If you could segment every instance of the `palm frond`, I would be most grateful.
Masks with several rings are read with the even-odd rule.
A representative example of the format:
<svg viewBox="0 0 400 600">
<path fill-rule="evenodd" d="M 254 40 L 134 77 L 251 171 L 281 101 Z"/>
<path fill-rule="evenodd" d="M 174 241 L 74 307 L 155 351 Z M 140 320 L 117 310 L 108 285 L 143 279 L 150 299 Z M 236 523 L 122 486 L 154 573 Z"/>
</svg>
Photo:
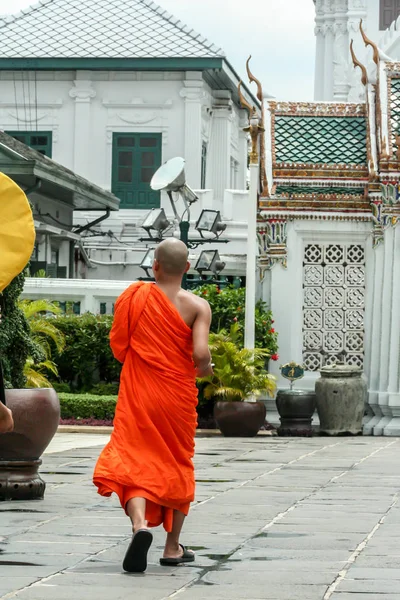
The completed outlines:
<svg viewBox="0 0 400 600">
<path fill-rule="evenodd" d="M 200 379 L 200 383 L 204 384 L 203 393 L 206 399 L 221 397 L 227 400 L 244 400 L 250 396 L 258 396 L 264 392 L 273 397 L 276 387 L 276 381 L 274 377 L 265 372 L 265 362 L 270 355 L 267 349 L 255 349 L 241 348 L 237 342 L 237 337 L 239 329 L 238 324 L 234 324 L 228 334 L 225 330 L 210 335 L 210 348 L 214 364 L 214 376 Z"/>
<path fill-rule="evenodd" d="M 30 328 L 34 338 L 37 343 L 41 344 L 43 339 L 50 338 L 54 343 L 59 353 L 63 351 L 65 347 L 65 338 L 64 334 L 45 318 L 35 318 L 30 320 L 29 321 Z"/>
<path fill-rule="evenodd" d="M 27 381 L 26 385 L 29 388 L 52 387 L 51 383 L 46 376 L 46 374 L 41 370 L 45 369 L 57 375 L 58 373 L 56 365 L 51 361 L 45 361 L 35 366 L 34 362 L 32 358 L 28 358 L 25 364 L 24 371 L 24 375 Z"/>
<path fill-rule="evenodd" d="M 61 310 L 58 305 L 54 303 L 44 299 L 34 300 L 33 301 L 24 299 L 19 301 L 19 306 L 24 313 L 26 318 L 29 320 L 34 317 L 41 315 L 41 313 L 50 313 L 54 315 L 61 314 Z"/>
</svg>

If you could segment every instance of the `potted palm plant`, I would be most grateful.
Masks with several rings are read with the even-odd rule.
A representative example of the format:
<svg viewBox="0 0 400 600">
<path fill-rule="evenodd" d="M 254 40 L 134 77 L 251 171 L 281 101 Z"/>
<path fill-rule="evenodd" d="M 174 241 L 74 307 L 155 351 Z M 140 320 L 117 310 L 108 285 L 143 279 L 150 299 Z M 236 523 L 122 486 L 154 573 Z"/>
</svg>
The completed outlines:
<svg viewBox="0 0 400 600">
<path fill-rule="evenodd" d="M 231 326 L 229 334 L 226 330 L 210 334 L 210 348 L 214 365 L 214 375 L 198 380 L 203 386 L 203 395 L 206 400 L 214 400 L 214 417 L 223 435 L 233 437 L 255 436 L 265 422 L 266 410 L 264 403 L 253 400 L 263 392 L 273 397 L 276 387 L 276 382 L 274 377 L 265 371 L 265 363 L 270 353 L 265 349 L 252 349 L 240 348 L 239 340 L 240 334 L 240 325 L 236 323 Z"/>
</svg>

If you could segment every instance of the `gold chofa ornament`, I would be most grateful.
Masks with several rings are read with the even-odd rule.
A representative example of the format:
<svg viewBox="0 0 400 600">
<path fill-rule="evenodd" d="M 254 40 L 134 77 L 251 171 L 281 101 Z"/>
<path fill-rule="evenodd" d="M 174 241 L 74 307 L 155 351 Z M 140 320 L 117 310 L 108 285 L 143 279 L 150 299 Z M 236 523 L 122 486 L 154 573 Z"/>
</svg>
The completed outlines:
<svg viewBox="0 0 400 600">
<path fill-rule="evenodd" d="M 17 184 L 4 174 L 0 172 L 0 294 L 13 279 L 23 271 L 31 256 L 35 241 L 35 232 L 32 212 L 26 195 Z"/>
</svg>

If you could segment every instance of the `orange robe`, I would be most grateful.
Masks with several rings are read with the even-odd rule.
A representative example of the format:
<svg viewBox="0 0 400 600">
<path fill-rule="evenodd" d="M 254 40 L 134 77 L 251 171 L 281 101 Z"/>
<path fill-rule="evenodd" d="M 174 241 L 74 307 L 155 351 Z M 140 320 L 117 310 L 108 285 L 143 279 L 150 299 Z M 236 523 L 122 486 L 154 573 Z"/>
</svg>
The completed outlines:
<svg viewBox="0 0 400 600">
<path fill-rule="evenodd" d="M 123 365 L 113 431 L 110 441 L 101 454 L 95 467 L 94 482 L 100 495 L 109 496 L 114 492 L 118 495 L 123 509 L 131 497 L 143 497 L 147 499 L 146 516 L 149 526 L 154 527 L 163 524 L 167 532 L 172 530 L 173 509 L 188 514 L 190 504 L 194 499 L 195 484 L 193 463 L 195 430 L 197 425 L 197 392 L 193 358 L 192 331 L 183 320 L 176 308 L 157 285 L 140 282 L 132 284 L 116 301 L 114 321 L 110 335 L 110 343 L 114 355 Z"/>
</svg>

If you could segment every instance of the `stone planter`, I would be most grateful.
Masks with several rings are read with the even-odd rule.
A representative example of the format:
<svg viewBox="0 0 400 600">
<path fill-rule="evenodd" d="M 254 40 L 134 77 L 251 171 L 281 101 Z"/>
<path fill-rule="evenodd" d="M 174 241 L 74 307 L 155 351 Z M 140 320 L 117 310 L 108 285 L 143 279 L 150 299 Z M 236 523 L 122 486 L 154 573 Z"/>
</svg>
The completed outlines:
<svg viewBox="0 0 400 600">
<path fill-rule="evenodd" d="M 296 390 L 279 390 L 276 399 L 277 410 L 280 416 L 281 424 L 277 431 L 279 436 L 304 436 L 309 437 L 313 435 L 312 426 L 312 418 L 315 410 L 316 402 L 315 393 L 310 391 Z"/>
<path fill-rule="evenodd" d="M 260 402 L 228 402 L 220 401 L 215 403 L 214 412 L 214 417 L 220 430 L 225 437 L 255 437 L 265 422 L 266 410 L 264 403 Z"/>
<path fill-rule="evenodd" d="M 0 435 L 0 500 L 23 500 L 44 498 L 45 484 L 38 473 L 38 469 L 42 462 L 40 458 L 54 436 L 58 428 L 60 413 L 59 401 L 55 389 L 30 389 L 6 390 L 6 398 L 7 406 L 13 411 L 14 427 L 13 432 Z"/>
<path fill-rule="evenodd" d="M 320 421 L 320 434 L 325 435 L 358 435 L 362 433 L 362 424 L 367 394 L 367 385 L 362 376 L 362 370 L 356 367 L 341 365 L 336 367 L 326 367 L 321 369 L 321 377 L 316 383 L 317 408 Z"/>
</svg>

